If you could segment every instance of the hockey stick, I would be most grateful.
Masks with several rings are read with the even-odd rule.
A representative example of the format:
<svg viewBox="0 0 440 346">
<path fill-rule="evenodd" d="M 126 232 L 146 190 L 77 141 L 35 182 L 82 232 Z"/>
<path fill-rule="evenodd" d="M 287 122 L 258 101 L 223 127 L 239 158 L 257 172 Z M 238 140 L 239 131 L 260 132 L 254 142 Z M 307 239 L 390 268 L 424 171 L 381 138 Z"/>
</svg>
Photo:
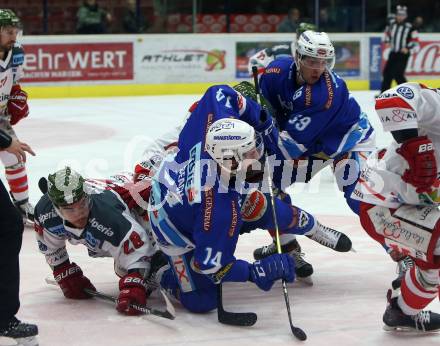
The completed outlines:
<svg viewBox="0 0 440 346">
<path fill-rule="evenodd" d="M 222 300 L 222 285 L 221 283 L 217 285 L 217 302 L 218 304 L 217 309 L 218 321 L 223 324 L 237 326 L 252 326 L 256 323 L 257 319 L 257 314 L 250 312 L 246 313 L 230 312 L 224 310 Z"/>
<path fill-rule="evenodd" d="M 136 304 L 130 303 L 130 307 L 146 315 L 153 315 L 173 320 L 175 317 L 175 312 L 174 308 L 165 293 L 161 289 L 160 292 L 164 298 L 166 305 L 166 310 L 164 311 Z M 84 289 L 85 292 L 97 298 L 117 304 L 119 299 L 110 295 L 105 294 L 101 292 L 88 289 Z"/>
<path fill-rule="evenodd" d="M 169 300 L 165 293 L 161 289 L 160 292 L 165 300 L 166 306 L 166 310 L 164 311 L 136 304 L 130 304 L 130 307 L 146 315 L 152 315 L 169 319 L 175 319 L 175 311 L 174 307 Z M 110 295 L 97 291 L 85 288 L 84 290 L 87 294 L 105 301 L 113 302 L 114 304 L 118 304 L 118 299 Z M 57 283 L 53 280 L 47 277 L 45 280 L 47 284 L 53 285 L 57 286 Z"/>
<path fill-rule="evenodd" d="M 294 336 L 301 341 L 306 341 L 307 337 L 306 333 L 300 328 L 293 325 L 290 306 L 289 297 L 287 289 L 286 281 L 284 278 L 282 281 L 282 285 L 284 296 L 286 306 L 291 330 Z M 279 231 L 279 227 L 276 213 L 275 204 L 275 199 L 272 187 L 272 179 L 269 173 L 268 182 L 268 186 L 272 209 L 272 213 L 275 229 L 276 239 L 277 253 L 280 254 L 282 253 L 280 241 Z M 258 77 L 258 71 L 256 66 L 252 66 L 252 70 L 258 104 L 261 106 L 261 98 Z"/>
</svg>

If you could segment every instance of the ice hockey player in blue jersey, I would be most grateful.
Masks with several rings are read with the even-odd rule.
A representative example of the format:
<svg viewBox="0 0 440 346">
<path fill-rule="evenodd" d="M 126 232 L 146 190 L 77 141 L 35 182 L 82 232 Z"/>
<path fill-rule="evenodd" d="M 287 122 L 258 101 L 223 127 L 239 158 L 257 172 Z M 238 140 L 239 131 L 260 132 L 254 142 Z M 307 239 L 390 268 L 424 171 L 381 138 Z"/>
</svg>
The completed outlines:
<svg viewBox="0 0 440 346">
<path fill-rule="evenodd" d="M 256 53 L 249 58 L 248 69 L 250 77 L 253 74 L 252 69 L 255 65 L 259 73 L 263 73 L 267 66 L 274 60 L 283 57 L 291 57 L 295 50 L 296 40 L 294 40 L 289 44 L 278 44 L 261 50 Z M 296 31 L 296 38 L 299 38 L 302 33 L 308 30 L 316 30 L 316 25 L 309 23 L 303 22 L 299 24 L 299 25 Z"/>
<path fill-rule="evenodd" d="M 264 290 L 268 291 L 276 280 L 283 279 L 292 282 L 295 275 L 293 258 L 285 254 L 274 254 L 254 263 L 239 259 L 234 255 L 239 235 L 244 226 L 248 230 L 256 228 L 274 228 L 271 205 L 263 193 L 249 186 L 246 181 L 258 182 L 262 175 L 264 167 L 264 138 L 272 125 L 271 117 L 261 117 L 261 107 L 251 99 L 245 97 L 227 85 L 212 86 L 193 108 L 179 135 L 176 152 L 165 157 L 153 179 L 149 215 L 152 231 L 159 247 L 169 258 L 170 268 L 165 267 L 157 273 L 156 280 L 175 297 L 191 312 L 205 312 L 217 308 L 216 285 L 222 282 L 242 282 L 251 281 Z M 314 217 L 301 209 L 277 199 L 276 208 L 280 228 L 287 232 L 311 236 L 324 234 Z M 349 242 L 348 236 L 339 238 Z"/>
<path fill-rule="evenodd" d="M 85 181 L 83 177 L 68 166 L 48 176 L 48 191 L 41 198 L 35 208 L 35 228 L 38 246 L 53 271 L 54 277 L 66 298 L 75 299 L 85 299 L 91 297 L 83 290 L 86 288 L 95 290 L 94 286 L 84 274 L 79 266 L 70 260 L 66 247 L 66 242 L 86 245 L 90 257 L 113 257 L 116 274 L 120 277 L 119 284 L 120 293 L 118 299 L 117 310 L 122 313 L 130 315 L 135 315 L 140 313 L 130 307 L 130 303 L 145 305 L 147 297 L 147 287 L 145 280 L 150 274 L 157 249 L 149 232 L 138 223 L 130 212 L 126 203 L 113 188 L 97 190 L 95 183 L 91 184 Z"/>
<path fill-rule="evenodd" d="M 280 133 L 279 146 L 286 160 L 284 167 L 293 161 L 291 182 L 284 183 L 284 188 L 295 182 L 308 182 L 319 170 L 328 165 L 332 165 L 338 186 L 343 192 L 349 206 L 356 212 L 358 203 L 353 201 L 350 196 L 355 185 L 362 165 L 369 152 L 375 148 L 374 139 L 374 131 L 369 122 L 366 115 L 349 92 L 345 82 L 333 71 L 335 56 L 334 48 L 327 34 L 308 30 L 299 37 L 293 57 L 284 57 L 276 59 L 268 65 L 259 80 L 262 94 L 271 105 Z M 281 235 L 281 241 L 285 249 L 298 259 L 301 250 L 293 235 Z M 276 251 L 274 244 L 257 249 L 254 253 L 255 258 L 261 258 Z M 304 265 L 303 276 L 312 275 L 313 266 L 301 259 Z"/>
</svg>

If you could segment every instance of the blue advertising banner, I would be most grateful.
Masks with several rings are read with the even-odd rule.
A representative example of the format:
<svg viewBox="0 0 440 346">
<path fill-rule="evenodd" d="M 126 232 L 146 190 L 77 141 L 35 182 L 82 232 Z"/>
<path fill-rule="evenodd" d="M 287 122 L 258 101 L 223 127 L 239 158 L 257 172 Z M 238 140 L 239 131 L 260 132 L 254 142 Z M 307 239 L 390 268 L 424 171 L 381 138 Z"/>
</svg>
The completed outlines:
<svg viewBox="0 0 440 346">
<path fill-rule="evenodd" d="M 381 72 L 382 56 L 381 41 L 381 37 L 370 37 L 369 62 L 369 70 L 370 90 L 379 90 L 381 86 L 381 81 L 382 77 Z"/>
</svg>

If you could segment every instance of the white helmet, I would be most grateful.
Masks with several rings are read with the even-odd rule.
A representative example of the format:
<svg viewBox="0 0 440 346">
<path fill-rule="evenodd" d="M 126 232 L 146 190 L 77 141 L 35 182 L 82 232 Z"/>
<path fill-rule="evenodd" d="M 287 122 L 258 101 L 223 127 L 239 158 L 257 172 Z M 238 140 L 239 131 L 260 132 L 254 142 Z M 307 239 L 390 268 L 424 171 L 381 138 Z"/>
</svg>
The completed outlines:
<svg viewBox="0 0 440 346">
<path fill-rule="evenodd" d="M 234 172 L 239 171 L 244 168 L 242 164 L 244 160 L 248 160 L 250 164 L 261 159 L 264 152 L 264 146 L 261 136 L 256 133 L 253 127 L 241 120 L 230 118 L 226 118 L 215 121 L 208 129 L 206 137 L 205 149 L 214 160 L 223 168 L 230 172 Z"/>
<path fill-rule="evenodd" d="M 304 56 L 306 56 L 318 59 L 324 60 L 326 66 L 329 70 L 333 69 L 335 62 L 335 51 L 333 45 L 328 36 L 326 32 L 318 32 L 307 30 L 301 34 L 296 44 L 297 59 L 302 60 Z"/>
</svg>

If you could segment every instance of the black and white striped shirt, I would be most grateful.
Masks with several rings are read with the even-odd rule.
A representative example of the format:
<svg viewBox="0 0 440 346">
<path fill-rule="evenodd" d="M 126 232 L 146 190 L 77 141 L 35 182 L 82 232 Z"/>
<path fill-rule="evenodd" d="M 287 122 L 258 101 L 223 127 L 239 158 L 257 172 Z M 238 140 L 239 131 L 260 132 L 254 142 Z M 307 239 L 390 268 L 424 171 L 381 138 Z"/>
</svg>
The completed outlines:
<svg viewBox="0 0 440 346">
<path fill-rule="evenodd" d="M 409 50 L 417 50 L 419 47 L 418 37 L 418 33 L 413 27 L 411 23 L 407 22 L 402 22 L 398 24 L 396 20 L 392 20 L 386 28 L 385 31 L 385 43 L 390 43 L 392 52 L 400 52 L 403 48 L 407 48 Z"/>
</svg>

